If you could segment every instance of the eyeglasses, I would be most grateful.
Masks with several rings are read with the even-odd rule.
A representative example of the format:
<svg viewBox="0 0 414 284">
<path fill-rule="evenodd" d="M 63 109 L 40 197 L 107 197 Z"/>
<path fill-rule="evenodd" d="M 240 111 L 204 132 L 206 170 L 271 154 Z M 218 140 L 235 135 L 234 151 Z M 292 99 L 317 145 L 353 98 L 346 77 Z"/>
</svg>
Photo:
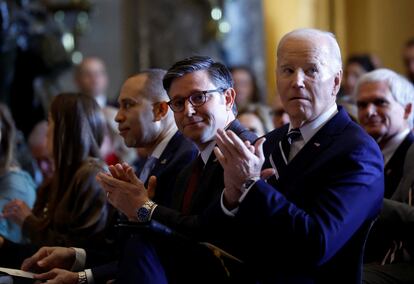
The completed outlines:
<svg viewBox="0 0 414 284">
<path fill-rule="evenodd" d="M 203 105 L 206 102 L 207 98 L 207 94 L 218 92 L 219 93 L 223 92 L 226 89 L 220 88 L 219 88 L 212 90 L 200 91 L 196 92 L 185 98 L 175 98 L 169 101 L 168 104 L 174 113 L 175 112 L 182 112 L 185 108 L 185 101 L 188 100 L 193 107 L 199 107 Z"/>
</svg>

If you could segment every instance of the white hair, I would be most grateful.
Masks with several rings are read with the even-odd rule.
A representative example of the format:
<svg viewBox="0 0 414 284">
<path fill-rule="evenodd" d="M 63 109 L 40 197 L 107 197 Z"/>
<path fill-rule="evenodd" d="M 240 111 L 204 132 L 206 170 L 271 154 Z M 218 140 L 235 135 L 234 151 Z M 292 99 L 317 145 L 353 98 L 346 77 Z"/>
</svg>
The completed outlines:
<svg viewBox="0 0 414 284">
<path fill-rule="evenodd" d="M 286 39 L 291 38 L 298 38 L 311 40 L 313 41 L 321 39 L 326 41 L 329 51 L 329 57 L 328 62 L 326 62 L 329 67 L 334 73 L 339 73 L 342 69 L 342 62 L 340 49 L 338 43 L 334 34 L 333 33 L 321 30 L 308 28 L 300 28 L 302 29 L 297 29 L 290 32 L 283 36 L 279 43 L 277 50 L 277 56 L 279 56 L 280 48 Z"/>
<path fill-rule="evenodd" d="M 379 82 L 383 82 L 387 84 L 394 99 L 396 101 L 405 108 L 408 103 L 414 106 L 414 86 L 406 78 L 399 74 L 389 69 L 381 68 L 364 74 L 359 78 L 355 87 L 354 94 L 355 99 L 359 91 L 361 85 L 365 83 Z M 408 122 L 411 129 L 413 126 L 414 111 L 412 111 L 408 119 Z"/>
</svg>

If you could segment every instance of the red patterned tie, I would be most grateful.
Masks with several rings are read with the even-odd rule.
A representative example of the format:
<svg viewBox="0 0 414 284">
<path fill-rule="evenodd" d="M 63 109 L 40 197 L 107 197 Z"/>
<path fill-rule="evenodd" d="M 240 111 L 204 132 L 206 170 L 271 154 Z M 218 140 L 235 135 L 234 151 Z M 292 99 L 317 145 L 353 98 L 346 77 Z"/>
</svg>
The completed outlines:
<svg viewBox="0 0 414 284">
<path fill-rule="evenodd" d="M 201 155 L 199 155 L 196 160 L 192 169 L 192 172 L 190 177 L 189 178 L 186 191 L 184 195 L 182 206 L 182 213 L 185 214 L 189 214 L 190 212 L 192 197 L 197 188 L 198 182 L 202 172 L 203 171 L 204 163 L 201 157 Z"/>
</svg>

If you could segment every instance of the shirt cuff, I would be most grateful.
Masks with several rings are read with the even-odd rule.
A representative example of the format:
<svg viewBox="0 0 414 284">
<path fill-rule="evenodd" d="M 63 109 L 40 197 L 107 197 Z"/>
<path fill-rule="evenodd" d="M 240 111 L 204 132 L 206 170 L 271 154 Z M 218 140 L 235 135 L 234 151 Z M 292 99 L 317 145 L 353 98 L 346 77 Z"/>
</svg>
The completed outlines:
<svg viewBox="0 0 414 284">
<path fill-rule="evenodd" d="M 231 217 L 235 217 L 239 209 L 238 205 L 235 209 L 229 210 L 225 207 L 223 199 L 224 199 L 224 189 L 221 195 L 220 202 L 222 210 L 225 214 L 226 215 Z M 254 182 L 251 183 L 247 188 L 243 187 L 242 188 L 241 190 L 242 194 L 239 199 L 238 202 L 239 204 L 243 201 L 250 190 L 254 185 L 260 178 L 256 177 L 258 178 L 253 178 Z"/>
<path fill-rule="evenodd" d="M 236 217 L 235 216 L 237 213 L 239 208 L 237 207 L 231 210 L 229 210 L 225 207 L 223 199 L 224 199 L 224 190 L 226 189 L 224 189 L 221 195 L 220 201 L 221 207 L 225 215 L 232 217 Z"/>
<path fill-rule="evenodd" d="M 87 281 L 88 284 L 94 284 L 94 280 L 93 276 L 92 271 L 91 269 L 87 269 L 85 270 Z"/>
<path fill-rule="evenodd" d="M 75 261 L 71 269 L 71 271 L 80 271 L 84 269 L 86 261 L 86 251 L 84 250 L 85 249 L 72 247 L 75 251 Z"/>
</svg>

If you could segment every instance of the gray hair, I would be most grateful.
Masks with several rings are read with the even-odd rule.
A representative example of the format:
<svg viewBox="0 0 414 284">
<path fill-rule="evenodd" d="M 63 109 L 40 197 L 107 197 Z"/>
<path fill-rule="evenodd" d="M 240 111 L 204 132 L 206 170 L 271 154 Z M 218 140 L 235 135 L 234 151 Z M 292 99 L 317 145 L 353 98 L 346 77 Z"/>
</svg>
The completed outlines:
<svg viewBox="0 0 414 284">
<path fill-rule="evenodd" d="M 277 50 L 277 56 L 279 56 L 280 48 L 283 42 L 288 38 L 300 38 L 312 40 L 321 39 L 325 40 L 328 45 L 330 60 L 326 64 L 331 70 L 334 73 L 340 72 L 342 69 L 342 62 L 340 49 L 338 43 L 334 34 L 333 33 L 317 29 L 305 28 L 297 29 L 290 32 L 283 36 L 279 43 Z"/>
<path fill-rule="evenodd" d="M 362 75 L 357 82 L 354 92 L 355 99 L 359 91 L 361 85 L 365 83 L 380 82 L 385 82 L 388 86 L 393 97 L 398 103 L 404 107 L 408 104 L 412 104 L 414 107 L 414 87 L 406 78 L 399 74 L 389 69 L 381 68 Z M 408 122 L 411 129 L 413 126 L 414 111 L 412 111 L 408 119 Z"/>
</svg>

